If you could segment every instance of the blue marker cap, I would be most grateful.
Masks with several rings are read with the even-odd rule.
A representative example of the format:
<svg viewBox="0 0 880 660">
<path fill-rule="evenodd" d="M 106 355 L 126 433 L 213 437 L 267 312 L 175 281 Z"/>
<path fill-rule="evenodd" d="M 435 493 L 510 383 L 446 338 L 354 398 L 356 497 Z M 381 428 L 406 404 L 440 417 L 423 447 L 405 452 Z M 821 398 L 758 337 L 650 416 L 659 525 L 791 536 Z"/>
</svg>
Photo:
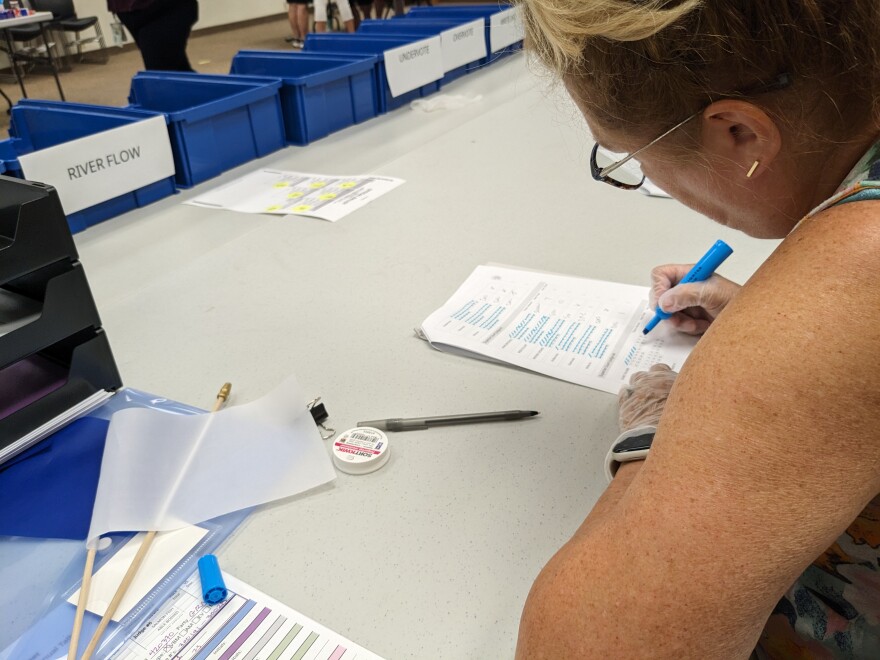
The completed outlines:
<svg viewBox="0 0 880 660">
<path fill-rule="evenodd" d="M 678 284 L 683 284 L 708 280 L 714 272 L 732 253 L 733 249 L 722 240 L 718 240 L 688 272 Z M 645 326 L 642 334 L 647 334 L 661 321 L 671 317 L 672 313 L 663 311 L 658 304 L 655 310 L 655 316 Z"/>
<path fill-rule="evenodd" d="M 198 561 L 199 574 L 202 588 L 203 598 L 206 603 L 212 605 L 221 602 L 227 598 L 228 591 L 223 580 L 217 559 L 214 555 L 209 554 L 201 557 Z"/>
</svg>

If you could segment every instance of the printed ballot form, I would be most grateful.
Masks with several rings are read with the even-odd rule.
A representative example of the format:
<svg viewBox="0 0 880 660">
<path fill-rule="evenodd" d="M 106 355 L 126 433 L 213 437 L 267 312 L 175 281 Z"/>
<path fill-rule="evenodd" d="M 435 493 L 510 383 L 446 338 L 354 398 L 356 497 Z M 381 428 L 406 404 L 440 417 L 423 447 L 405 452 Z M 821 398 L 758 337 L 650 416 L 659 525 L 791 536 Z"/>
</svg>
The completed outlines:
<svg viewBox="0 0 880 660">
<path fill-rule="evenodd" d="M 678 372 L 698 339 L 682 334 L 662 323 L 647 336 L 642 331 L 655 313 L 648 306 L 648 288 L 494 265 L 482 265 L 477 268 L 445 304 L 426 319 L 418 332 L 436 349 L 510 364 L 559 379 L 611 393 L 617 393 L 634 372 L 646 370 L 653 364 L 663 362 Z"/>
<path fill-rule="evenodd" d="M 141 628 L 137 630 L 113 656 L 113 660 L 227 660 L 237 659 L 258 660 L 383 660 L 379 656 L 231 576 L 223 575 L 229 591 L 227 599 L 215 605 L 206 604 L 202 598 L 197 572 L 183 584 Z"/>
<path fill-rule="evenodd" d="M 371 175 L 344 176 L 263 169 L 244 176 L 230 183 L 206 192 L 186 203 L 197 206 L 226 209 L 246 213 L 259 213 L 308 216 L 335 222 L 404 183 L 403 179 Z"/>
</svg>

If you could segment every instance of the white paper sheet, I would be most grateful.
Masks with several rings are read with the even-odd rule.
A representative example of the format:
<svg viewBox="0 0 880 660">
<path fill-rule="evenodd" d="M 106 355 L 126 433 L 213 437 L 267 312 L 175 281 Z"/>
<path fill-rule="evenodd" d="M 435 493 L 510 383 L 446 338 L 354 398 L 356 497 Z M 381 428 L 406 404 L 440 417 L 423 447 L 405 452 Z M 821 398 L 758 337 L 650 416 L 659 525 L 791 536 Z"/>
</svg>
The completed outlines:
<svg viewBox="0 0 880 660">
<path fill-rule="evenodd" d="M 327 175 L 265 169 L 254 172 L 228 184 L 207 192 L 187 202 L 192 205 L 210 208 L 219 208 L 248 213 L 260 213 L 309 216 L 330 221 L 336 221 L 367 204 L 404 183 L 402 179 L 370 175 L 349 176 Z"/>
<path fill-rule="evenodd" d="M 113 415 L 109 426 L 89 535 L 90 540 L 111 531 L 142 530 L 166 531 L 205 521 L 226 513 L 298 494 L 335 479 L 335 471 L 313 419 L 306 406 L 307 399 L 294 379 L 290 378 L 271 392 L 255 402 L 201 415 L 176 415 L 153 409 L 136 408 L 119 411 Z"/>
<path fill-rule="evenodd" d="M 477 268 L 446 303 L 424 321 L 419 331 L 435 348 L 510 364 L 577 384 L 616 394 L 633 372 L 644 370 L 658 362 L 666 363 L 674 370 L 678 371 L 696 342 L 696 338 L 678 333 L 662 323 L 646 336 L 641 332 L 654 313 L 648 307 L 648 288 L 499 266 L 484 265 Z"/>
<path fill-rule="evenodd" d="M 188 553 L 207 533 L 206 529 L 194 525 L 181 529 L 156 535 L 136 575 L 111 620 L 120 620 L 150 592 Z M 124 546 L 93 575 L 86 609 L 102 617 L 143 541 L 145 534 L 141 533 L 130 539 Z M 80 591 L 78 589 L 67 601 L 77 606 Z"/>
<path fill-rule="evenodd" d="M 0 449 L 0 465 L 17 454 L 24 451 L 67 425 L 72 421 L 88 414 L 98 408 L 114 395 L 114 391 L 101 390 L 91 395 L 25 435 Z"/>
<path fill-rule="evenodd" d="M 230 593 L 224 602 L 211 606 L 202 601 L 198 576 L 194 575 L 136 632 L 114 656 L 113 660 L 191 660 L 196 657 L 215 658 L 240 658 L 250 660 L 288 660 L 292 658 L 315 660 L 382 660 L 377 655 L 231 576 L 224 573 L 224 581 Z"/>
</svg>

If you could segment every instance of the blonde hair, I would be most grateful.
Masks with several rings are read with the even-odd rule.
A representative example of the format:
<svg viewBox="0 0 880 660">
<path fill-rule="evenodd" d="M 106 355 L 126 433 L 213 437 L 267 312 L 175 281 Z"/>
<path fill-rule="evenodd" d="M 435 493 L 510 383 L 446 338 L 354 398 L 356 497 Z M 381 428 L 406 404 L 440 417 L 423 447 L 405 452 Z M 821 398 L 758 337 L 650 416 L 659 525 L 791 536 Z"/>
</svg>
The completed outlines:
<svg viewBox="0 0 880 660">
<path fill-rule="evenodd" d="M 791 74 L 798 92 L 785 92 L 789 107 L 778 112 L 808 116 L 819 99 L 842 119 L 848 110 L 880 116 L 880 54 L 875 46 L 880 34 L 880 1 L 864 0 L 516 0 L 521 5 L 528 49 L 565 81 L 570 91 L 591 109 L 592 118 L 606 125 L 653 128 L 674 123 L 712 100 L 770 81 L 783 72 Z"/>
<path fill-rule="evenodd" d="M 661 30 L 674 23 L 700 4 L 700 0 L 690 0 L 676 7 L 666 8 L 669 0 L 654 0 L 638 5 L 618 0 L 597 0 L 591 3 L 579 0 L 532 1 L 525 0 L 523 17 L 530 47 L 540 58 L 561 73 L 580 63 L 584 44 L 588 38 L 596 37 L 624 42 L 643 40 L 651 37 Z"/>
</svg>

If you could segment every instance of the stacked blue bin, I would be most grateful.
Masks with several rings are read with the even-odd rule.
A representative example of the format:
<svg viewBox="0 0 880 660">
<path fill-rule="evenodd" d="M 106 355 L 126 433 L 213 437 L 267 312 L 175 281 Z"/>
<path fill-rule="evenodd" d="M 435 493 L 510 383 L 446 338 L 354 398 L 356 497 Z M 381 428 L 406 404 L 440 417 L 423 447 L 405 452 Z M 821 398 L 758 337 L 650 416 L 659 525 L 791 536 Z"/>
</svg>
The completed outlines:
<svg viewBox="0 0 880 660">
<path fill-rule="evenodd" d="M 0 141 L 0 175 L 15 176 L 21 178 L 21 174 L 17 159 L 19 154 L 16 150 L 12 139 Z"/>
<path fill-rule="evenodd" d="M 374 20 L 363 21 L 359 27 L 357 33 L 367 36 L 383 36 L 406 37 L 413 41 L 439 35 L 446 30 L 451 29 L 478 17 L 462 19 L 452 17 L 448 18 L 428 19 L 414 19 L 403 21 L 394 19 Z M 469 63 L 455 68 L 445 73 L 442 81 L 444 85 L 466 74 L 476 64 L 484 60 L 478 60 L 473 63 Z M 489 26 L 485 26 L 485 36 L 488 49 Z"/>
<path fill-rule="evenodd" d="M 19 156 L 108 130 L 161 115 L 155 112 L 56 101 L 24 100 L 18 102 L 11 110 L 10 129 L 11 139 L 0 143 L 0 149 L 7 174 L 23 177 L 18 160 L 13 159 L 7 160 L 7 156 Z M 173 176 L 161 180 L 82 210 L 67 215 L 67 220 L 72 232 L 76 232 L 137 207 L 143 206 L 175 193 L 176 189 Z"/>
<path fill-rule="evenodd" d="M 370 35 L 335 33 L 312 33 L 306 38 L 303 52 L 313 54 L 350 56 L 355 55 L 376 57 L 375 66 L 379 95 L 379 112 L 383 113 L 407 105 L 412 100 L 426 96 L 439 90 L 442 81 L 435 81 L 395 97 L 391 95 L 384 69 L 384 54 L 386 50 L 406 45 L 424 37 L 398 37 L 387 35 Z"/>
<path fill-rule="evenodd" d="M 285 147 L 284 125 L 279 94 L 281 79 L 208 74 L 146 71 L 133 76 L 129 98 L 130 108 L 164 113 L 168 120 L 175 162 L 177 184 L 182 187 L 190 187 L 246 162 Z"/>
<path fill-rule="evenodd" d="M 274 51 L 242 50 L 233 59 L 230 73 L 280 78 L 282 82 L 280 94 L 287 143 L 303 146 L 336 131 L 377 116 L 379 110 L 376 66 L 377 56 L 368 56 L 342 60 L 301 53 Z"/>
<path fill-rule="evenodd" d="M 417 20 L 458 19 L 464 22 L 481 18 L 485 19 L 486 29 L 487 47 L 489 51 L 487 58 L 469 67 L 469 70 L 491 63 L 505 56 L 522 50 L 523 45 L 522 41 L 506 46 L 495 53 L 491 52 L 491 40 L 490 19 L 492 15 L 512 8 L 512 5 L 486 4 L 479 5 L 441 7 L 429 6 L 412 7 L 404 16 L 393 19 L 402 21 Z"/>
</svg>

